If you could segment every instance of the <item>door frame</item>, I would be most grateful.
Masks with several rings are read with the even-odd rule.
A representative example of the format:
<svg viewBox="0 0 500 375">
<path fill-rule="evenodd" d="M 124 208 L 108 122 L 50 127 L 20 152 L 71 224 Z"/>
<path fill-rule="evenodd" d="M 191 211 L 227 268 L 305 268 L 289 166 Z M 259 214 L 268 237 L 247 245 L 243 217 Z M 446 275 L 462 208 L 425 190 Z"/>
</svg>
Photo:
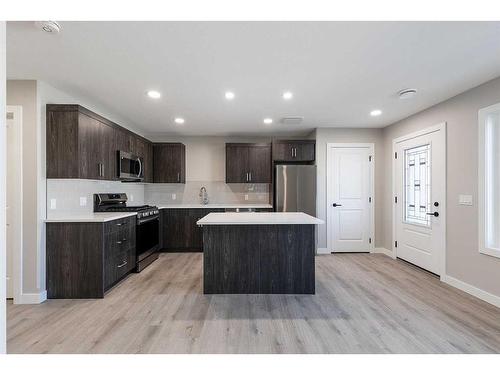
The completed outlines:
<svg viewBox="0 0 500 375">
<path fill-rule="evenodd" d="M 20 303 L 22 299 L 22 279 L 23 275 L 22 268 L 23 238 L 23 198 L 22 194 L 23 190 L 23 108 L 19 105 L 7 105 L 5 113 L 13 112 L 20 117 L 20 123 L 21 125 L 18 130 L 16 139 L 19 159 L 14 162 L 19 165 L 18 172 L 18 180 L 21 186 L 18 186 L 20 194 L 16 197 L 17 202 L 16 207 L 16 226 L 15 235 L 17 239 L 16 243 L 19 245 L 11 251 L 12 259 L 12 266 L 13 300 L 14 304 Z M 10 130 L 6 129 L 7 133 Z"/>
<path fill-rule="evenodd" d="M 441 209 L 445 214 L 441 218 L 445 229 L 444 242 L 444 246 L 439 255 L 439 263 L 440 279 L 442 280 L 446 273 L 447 234 L 446 218 L 447 188 L 447 149 L 446 122 L 442 122 L 418 131 L 407 134 L 394 139 L 392 143 L 392 193 L 392 246 L 391 244 L 393 258 L 397 259 L 397 247 L 395 246 L 396 236 L 397 203 L 396 205 L 395 200 L 397 190 L 396 171 L 396 160 L 395 156 L 397 145 L 398 143 L 429 134 L 440 131 L 443 137 L 442 141 L 444 149 L 444 163 L 445 167 L 444 192 L 444 196 L 443 203 L 441 203 Z"/>
<path fill-rule="evenodd" d="M 375 153 L 375 143 L 327 143 L 326 177 L 326 194 L 327 206 L 326 204 L 327 246 L 328 252 L 333 253 L 333 235 L 330 224 L 332 221 L 332 213 L 330 207 L 330 203 L 332 200 L 332 187 L 330 182 L 331 172 L 330 167 L 333 163 L 333 155 L 330 150 L 333 148 L 367 148 L 372 156 L 371 162 L 369 164 L 369 173 L 370 195 L 372 199 L 369 216 L 370 220 L 369 229 L 369 235 L 372 240 L 369 247 L 370 253 L 375 252 L 375 212 L 374 208 L 376 203 L 375 190 L 374 184 L 375 178 L 375 164 L 376 160 Z"/>
</svg>

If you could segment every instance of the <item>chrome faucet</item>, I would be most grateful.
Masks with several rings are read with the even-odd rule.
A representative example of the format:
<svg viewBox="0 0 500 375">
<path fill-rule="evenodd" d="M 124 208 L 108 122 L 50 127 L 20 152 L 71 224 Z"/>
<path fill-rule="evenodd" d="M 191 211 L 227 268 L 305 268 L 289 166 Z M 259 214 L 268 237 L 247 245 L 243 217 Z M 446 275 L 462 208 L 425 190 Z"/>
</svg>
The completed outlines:
<svg viewBox="0 0 500 375">
<path fill-rule="evenodd" d="M 203 186 L 202 186 L 199 193 L 199 196 L 201 200 L 201 203 L 204 205 L 208 204 L 209 202 L 208 194 L 206 188 Z"/>
</svg>

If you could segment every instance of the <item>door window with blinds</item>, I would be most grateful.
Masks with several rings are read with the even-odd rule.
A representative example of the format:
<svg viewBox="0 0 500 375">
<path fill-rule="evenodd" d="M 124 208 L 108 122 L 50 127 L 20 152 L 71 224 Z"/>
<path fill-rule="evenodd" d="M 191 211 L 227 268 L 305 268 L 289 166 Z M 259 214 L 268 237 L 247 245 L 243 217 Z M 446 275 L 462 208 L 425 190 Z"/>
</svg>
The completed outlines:
<svg viewBox="0 0 500 375">
<path fill-rule="evenodd" d="M 430 216 L 426 214 L 431 210 L 430 171 L 430 158 L 431 146 L 428 144 L 404 150 L 404 157 L 404 203 L 404 221 L 409 224 L 414 224 L 427 226 L 431 226 Z"/>
<path fill-rule="evenodd" d="M 498 104 L 479 110 L 479 251 L 492 256 L 500 257 L 500 102 Z"/>
</svg>

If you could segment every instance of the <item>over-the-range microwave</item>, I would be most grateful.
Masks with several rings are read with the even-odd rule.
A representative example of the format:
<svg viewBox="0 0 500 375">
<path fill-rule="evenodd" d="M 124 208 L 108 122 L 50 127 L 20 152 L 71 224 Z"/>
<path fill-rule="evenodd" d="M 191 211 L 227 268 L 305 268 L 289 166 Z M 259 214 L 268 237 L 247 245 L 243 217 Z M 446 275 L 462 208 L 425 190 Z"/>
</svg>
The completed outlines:
<svg viewBox="0 0 500 375">
<path fill-rule="evenodd" d="M 117 165 L 118 177 L 120 180 L 128 182 L 141 181 L 144 179 L 144 166 L 142 158 L 136 155 L 123 151 L 118 150 L 117 153 Z"/>
</svg>

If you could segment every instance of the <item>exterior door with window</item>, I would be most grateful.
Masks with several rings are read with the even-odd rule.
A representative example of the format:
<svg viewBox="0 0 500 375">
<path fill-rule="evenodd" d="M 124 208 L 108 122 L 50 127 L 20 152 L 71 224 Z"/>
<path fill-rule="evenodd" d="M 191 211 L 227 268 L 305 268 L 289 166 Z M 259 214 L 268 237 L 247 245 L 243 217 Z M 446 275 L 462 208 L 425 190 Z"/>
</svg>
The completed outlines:
<svg viewBox="0 0 500 375">
<path fill-rule="evenodd" d="M 446 170 L 445 165 L 446 146 L 445 141 L 445 124 L 414 135 L 397 139 L 394 144 L 395 154 L 394 172 L 395 180 L 394 214 L 395 220 L 395 240 L 394 245 L 397 257 L 407 261 L 440 276 L 444 271 L 445 239 L 446 232 L 445 221 Z"/>
</svg>

